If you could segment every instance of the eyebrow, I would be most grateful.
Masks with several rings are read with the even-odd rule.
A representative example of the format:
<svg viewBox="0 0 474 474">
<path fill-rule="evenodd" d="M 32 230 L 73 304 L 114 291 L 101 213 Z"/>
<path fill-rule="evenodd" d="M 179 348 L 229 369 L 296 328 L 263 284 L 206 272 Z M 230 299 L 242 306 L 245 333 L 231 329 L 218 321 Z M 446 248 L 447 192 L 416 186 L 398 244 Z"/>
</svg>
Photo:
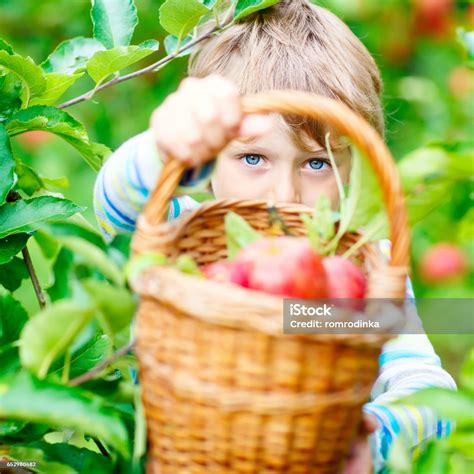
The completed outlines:
<svg viewBox="0 0 474 474">
<path fill-rule="evenodd" d="M 263 153 L 267 153 L 272 150 L 266 147 L 254 144 L 257 138 L 251 137 L 246 137 L 244 138 L 238 138 L 234 139 L 234 143 L 229 144 L 229 149 L 233 151 L 240 148 L 246 148 L 246 145 L 252 145 L 252 151 Z M 307 153 L 314 154 L 318 154 L 327 153 L 327 148 L 319 148 L 317 149 L 313 149 L 309 151 L 304 151 Z M 331 146 L 331 150 L 336 152 L 344 150 L 350 146 L 343 144 L 336 146 Z"/>
</svg>

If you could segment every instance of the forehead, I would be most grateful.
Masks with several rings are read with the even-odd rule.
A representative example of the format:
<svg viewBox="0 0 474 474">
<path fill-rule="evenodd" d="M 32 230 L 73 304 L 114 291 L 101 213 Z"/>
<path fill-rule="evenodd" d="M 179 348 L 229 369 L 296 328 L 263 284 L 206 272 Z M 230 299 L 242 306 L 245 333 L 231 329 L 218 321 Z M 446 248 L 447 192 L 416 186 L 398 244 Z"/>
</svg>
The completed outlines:
<svg viewBox="0 0 474 474">
<path fill-rule="evenodd" d="M 282 147 L 290 148 L 305 152 L 314 152 L 326 150 L 326 143 L 320 143 L 306 133 L 301 129 L 295 129 L 291 127 L 280 114 L 274 113 L 270 114 L 272 125 L 270 132 L 258 137 L 239 137 L 230 143 L 235 147 L 250 145 L 257 147 L 269 148 Z M 333 128 L 328 127 L 329 138 L 331 149 L 336 151 L 345 148 L 340 136 Z"/>
</svg>

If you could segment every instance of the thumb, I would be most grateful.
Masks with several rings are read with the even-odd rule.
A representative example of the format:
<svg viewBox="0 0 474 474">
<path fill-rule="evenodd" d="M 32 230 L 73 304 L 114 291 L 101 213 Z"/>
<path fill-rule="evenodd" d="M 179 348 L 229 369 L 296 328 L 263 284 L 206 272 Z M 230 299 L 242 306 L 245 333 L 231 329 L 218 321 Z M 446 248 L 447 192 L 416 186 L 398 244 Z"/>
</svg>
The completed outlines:
<svg viewBox="0 0 474 474">
<path fill-rule="evenodd" d="M 368 413 L 364 413 L 363 416 L 361 430 L 363 434 L 369 434 L 375 431 L 379 428 L 379 424 L 377 418 L 373 415 Z"/>
<path fill-rule="evenodd" d="M 272 123 L 270 115 L 258 114 L 252 114 L 243 117 L 238 133 L 239 136 L 250 136 L 255 137 L 260 136 L 270 131 L 272 127 Z"/>
</svg>

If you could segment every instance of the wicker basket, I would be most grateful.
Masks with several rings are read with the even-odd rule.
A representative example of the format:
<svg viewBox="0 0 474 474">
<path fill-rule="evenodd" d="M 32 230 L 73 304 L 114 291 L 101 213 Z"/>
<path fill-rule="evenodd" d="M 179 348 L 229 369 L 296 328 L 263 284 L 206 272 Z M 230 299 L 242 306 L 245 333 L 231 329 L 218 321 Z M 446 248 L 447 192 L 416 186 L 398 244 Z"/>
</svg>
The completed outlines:
<svg viewBox="0 0 474 474">
<path fill-rule="evenodd" d="M 338 334 L 282 334 L 282 298 L 224 283 L 192 277 L 169 267 L 154 266 L 132 281 L 132 287 L 141 295 L 137 320 L 137 354 L 149 443 L 147 473 L 334 473 L 340 470 L 359 427 L 363 407 L 378 372 L 378 355 L 390 329 L 385 324 L 385 334 L 348 335 Z M 296 114 L 325 121 L 347 137 L 367 155 L 379 180 L 388 216 L 392 243 L 392 257 L 388 264 L 372 245 L 362 246 L 354 257 L 362 262 L 369 279 L 368 297 L 403 297 L 408 265 L 409 234 L 399 179 L 391 156 L 378 134 L 361 118 L 341 103 L 308 93 L 289 91 L 273 91 L 243 98 L 243 109 L 246 113 L 269 112 Z M 223 218 L 229 210 L 238 213 L 264 235 L 270 229 L 267 203 L 263 201 L 223 200 L 209 202 L 171 222 L 163 222 L 168 203 L 185 169 L 177 160 L 168 158 L 158 183 L 137 226 L 133 242 L 133 252 L 161 251 L 172 258 L 188 253 L 199 263 L 212 262 L 227 257 Z M 302 212 L 313 213 L 312 209 L 296 204 L 275 205 L 293 235 L 305 236 L 305 228 L 299 216 Z M 345 234 L 337 251 L 342 251 L 357 239 L 357 234 Z"/>
</svg>

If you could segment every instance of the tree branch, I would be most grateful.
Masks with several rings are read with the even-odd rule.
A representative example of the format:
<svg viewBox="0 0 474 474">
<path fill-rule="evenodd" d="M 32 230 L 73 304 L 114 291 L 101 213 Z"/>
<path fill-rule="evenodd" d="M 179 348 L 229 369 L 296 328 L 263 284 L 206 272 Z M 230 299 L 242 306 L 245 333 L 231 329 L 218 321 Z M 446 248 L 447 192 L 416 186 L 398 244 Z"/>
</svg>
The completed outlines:
<svg viewBox="0 0 474 474">
<path fill-rule="evenodd" d="M 69 381 L 69 385 L 74 386 L 79 385 L 94 378 L 98 374 L 121 357 L 131 351 L 135 344 L 136 340 L 134 337 L 131 342 L 126 346 L 123 347 L 109 357 L 101 363 L 89 371 Z"/>
<path fill-rule="evenodd" d="M 34 267 L 31 258 L 28 248 L 25 246 L 22 251 L 23 258 L 25 263 L 32 282 L 33 286 L 40 308 L 42 309 L 46 306 L 46 302 L 45 297 L 40 284 Z"/>
<path fill-rule="evenodd" d="M 103 456 L 110 459 L 111 456 L 110 455 L 102 443 L 98 438 L 94 437 L 92 437 L 92 439 L 100 451 Z"/>
<path fill-rule="evenodd" d="M 118 76 L 91 90 L 77 97 L 57 106 L 58 108 L 63 109 L 81 102 L 91 99 L 95 93 L 117 84 L 156 70 L 172 60 L 182 52 L 190 48 L 206 39 L 216 32 L 224 29 L 232 21 L 232 11 L 233 7 L 231 7 L 227 13 L 221 25 L 216 25 L 206 33 L 183 46 L 173 53 L 168 55 L 152 64 L 146 67 L 123 76 Z"/>
<path fill-rule="evenodd" d="M 28 248 L 25 246 L 22 250 L 23 259 L 27 268 L 40 308 L 42 309 L 46 306 L 46 302 L 45 297 L 40 284 L 34 267 L 31 258 Z M 21 200 L 21 196 L 17 191 L 10 190 L 5 201 L 9 202 L 13 202 Z"/>
</svg>

